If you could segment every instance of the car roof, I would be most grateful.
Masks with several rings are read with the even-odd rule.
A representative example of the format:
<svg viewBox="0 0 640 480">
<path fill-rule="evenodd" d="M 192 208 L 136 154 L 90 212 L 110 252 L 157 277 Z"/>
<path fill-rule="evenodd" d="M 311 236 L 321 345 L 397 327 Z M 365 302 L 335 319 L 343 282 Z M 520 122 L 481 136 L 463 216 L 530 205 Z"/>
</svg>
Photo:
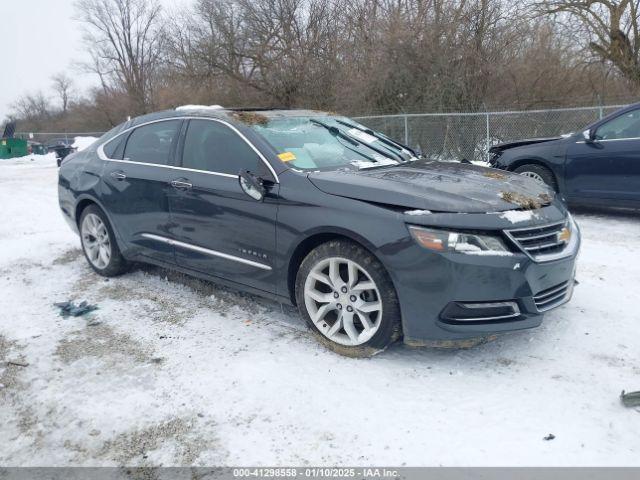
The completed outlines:
<svg viewBox="0 0 640 480">
<path fill-rule="evenodd" d="M 188 105 L 174 109 L 157 112 L 137 117 L 126 123 L 128 128 L 145 123 L 164 119 L 188 117 L 218 118 L 223 120 L 244 123 L 249 125 L 259 123 L 261 118 L 273 119 L 278 118 L 319 116 L 335 115 L 335 113 L 315 110 L 303 109 L 263 108 L 259 107 L 255 108 L 226 108 L 218 106 Z"/>
</svg>

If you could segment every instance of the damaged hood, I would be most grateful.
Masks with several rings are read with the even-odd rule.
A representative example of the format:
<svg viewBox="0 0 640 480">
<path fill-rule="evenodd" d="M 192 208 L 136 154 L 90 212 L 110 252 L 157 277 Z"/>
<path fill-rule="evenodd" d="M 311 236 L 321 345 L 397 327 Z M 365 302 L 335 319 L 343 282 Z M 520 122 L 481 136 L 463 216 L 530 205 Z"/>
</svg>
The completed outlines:
<svg viewBox="0 0 640 480">
<path fill-rule="evenodd" d="M 529 178 L 503 171 L 474 165 L 421 160 L 407 164 L 368 170 L 319 172 L 309 173 L 308 178 L 317 188 L 326 193 L 339 196 L 402 208 L 429 210 L 435 212 L 478 213 L 537 208 L 550 204 L 554 196 L 554 192 Z"/>
<path fill-rule="evenodd" d="M 543 143 L 552 142 L 565 139 L 562 137 L 550 137 L 548 138 L 541 138 L 527 139 L 510 142 L 501 143 L 493 146 L 489 149 L 489 153 L 494 153 L 501 152 L 513 148 Z"/>
</svg>

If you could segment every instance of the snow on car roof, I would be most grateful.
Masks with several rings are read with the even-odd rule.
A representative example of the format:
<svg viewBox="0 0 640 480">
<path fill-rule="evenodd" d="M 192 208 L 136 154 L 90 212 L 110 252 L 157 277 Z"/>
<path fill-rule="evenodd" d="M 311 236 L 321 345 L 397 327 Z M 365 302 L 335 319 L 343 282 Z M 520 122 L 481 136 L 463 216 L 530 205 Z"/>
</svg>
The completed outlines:
<svg viewBox="0 0 640 480">
<path fill-rule="evenodd" d="M 183 105 L 185 106 L 180 106 L 175 109 L 177 111 L 181 111 L 202 110 L 223 110 L 226 108 L 219 105 Z"/>
</svg>

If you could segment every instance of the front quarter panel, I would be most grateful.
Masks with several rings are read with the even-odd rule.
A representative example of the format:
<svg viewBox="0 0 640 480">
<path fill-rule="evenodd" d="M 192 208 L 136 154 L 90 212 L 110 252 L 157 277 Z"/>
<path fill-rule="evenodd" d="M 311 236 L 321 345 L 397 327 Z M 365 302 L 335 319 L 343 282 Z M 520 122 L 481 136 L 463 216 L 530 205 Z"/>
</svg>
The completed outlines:
<svg viewBox="0 0 640 480">
<path fill-rule="evenodd" d="M 565 193 L 564 169 L 566 154 L 569 143 L 573 137 L 570 137 L 565 139 L 544 143 L 511 148 L 504 151 L 495 161 L 494 166 L 501 169 L 512 171 L 520 166 L 533 163 L 541 165 L 551 170 L 555 177 L 561 194 Z"/>
<path fill-rule="evenodd" d="M 383 251 L 393 251 L 407 241 L 407 232 L 402 213 L 395 210 L 383 208 L 366 202 L 340 197 L 325 193 L 316 188 L 304 175 L 290 171 L 281 174 L 280 197 L 277 231 L 277 250 L 276 267 L 278 271 L 278 293 L 283 296 L 289 296 L 289 261 L 299 245 L 317 235 L 337 235 L 349 238 L 361 244 L 366 248 L 384 264 Z M 388 269 L 393 281 L 394 272 Z"/>
<path fill-rule="evenodd" d="M 430 341 L 461 340 L 485 336 L 502 331 L 508 331 L 537 326 L 543 318 L 532 303 L 532 295 L 573 277 L 576 254 L 543 264 L 536 263 L 524 254 L 516 250 L 502 256 L 436 253 L 420 247 L 409 234 L 408 223 L 455 230 L 481 230 L 498 234 L 503 230 L 535 225 L 544 225 L 566 219 L 567 212 L 563 203 L 557 200 L 548 206 L 530 213 L 522 212 L 498 212 L 490 214 L 417 214 L 413 210 L 409 215 L 402 209 L 326 194 L 315 188 L 304 175 L 286 171 L 281 176 L 281 199 L 277 228 L 277 243 L 278 295 L 289 296 L 290 279 L 295 279 L 296 270 L 289 273 L 289 263 L 298 245 L 315 235 L 328 233 L 347 237 L 363 245 L 382 263 L 392 280 L 400 303 L 402 327 L 406 342 L 413 344 Z M 450 301 L 476 302 L 493 301 L 507 301 L 514 299 L 521 304 L 523 316 L 517 321 L 502 324 L 457 326 L 445 325 L 439 319 L 441 313 Z"/>
</svg>

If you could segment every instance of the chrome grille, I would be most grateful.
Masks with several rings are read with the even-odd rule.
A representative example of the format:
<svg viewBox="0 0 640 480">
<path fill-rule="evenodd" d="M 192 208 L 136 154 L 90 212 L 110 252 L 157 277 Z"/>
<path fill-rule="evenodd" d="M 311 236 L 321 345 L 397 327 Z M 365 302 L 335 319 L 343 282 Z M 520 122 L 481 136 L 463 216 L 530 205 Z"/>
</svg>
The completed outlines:
<svg viewBox="0 0 640 480">
<path fill-rule="evenodd" d="M 566 223 L 566 221 L 542 226 L 531 227 L 519 229 L 506 230 L 507 235 L 515 242 L 518 247 L 535 260 L 545 260 L 545 257 L 550 258 L 562 252 L 567 245 L 567 242 L 559 239 L 559 235 Z"/>
<path fill-rule="evenodd" d="M 553 308 L 565 302 L 570 294 L 571 281 L 566 281 L 537 293 L 533 298 L 538 311 L 542 312 Z"/>
</svg>

